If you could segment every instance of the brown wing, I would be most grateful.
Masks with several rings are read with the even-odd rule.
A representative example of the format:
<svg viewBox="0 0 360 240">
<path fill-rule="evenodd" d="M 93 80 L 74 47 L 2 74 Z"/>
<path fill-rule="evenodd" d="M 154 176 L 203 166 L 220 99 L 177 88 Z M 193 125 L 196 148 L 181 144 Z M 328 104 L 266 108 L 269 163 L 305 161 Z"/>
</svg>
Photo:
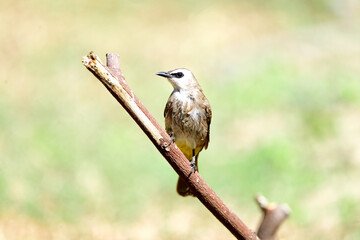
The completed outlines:
<svg viewBox="0 0 360 240">
<path fill-rule="evenodd" d="M 165 129 L 168 134 L 172 133 L 172 127 L 171 129 L 172 121 L 172 115 L 173 109 L 172 98 L 173 94 L 171 94 L 165 107 L 164 113 L 165 123 Z"/>
<path fill-rule="evenodd" d="M 210 105 L 207 99 L 204 102 L 205 113 L 207 125 L 208 130 L 207 128 L 207 134 L 205 146 L 205 149 L 207 149 L 210 139 L 210 127 L 212 115 L 212 113 Z"/>
</svg>

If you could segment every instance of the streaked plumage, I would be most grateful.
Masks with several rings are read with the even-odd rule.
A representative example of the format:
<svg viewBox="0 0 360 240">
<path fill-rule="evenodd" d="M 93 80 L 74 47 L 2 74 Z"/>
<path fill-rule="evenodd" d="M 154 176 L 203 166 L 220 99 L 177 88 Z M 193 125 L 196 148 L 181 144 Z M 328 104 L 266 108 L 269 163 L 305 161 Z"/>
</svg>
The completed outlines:
<svg viewBox="0 0 360 240">
<path fill-rule="evenodd" d="M 186 69 L 176 69 L 171 71 L 158 73 L 161 76 L 166 77 L 173 86 L 174 89 L 169 98 L 164 111 L 165 123 L 165 128 L 168 134 L 172 135 L 175 139 L 175 143 L 184 154 L 189 161 L 195 161 L 196 171 L 197 167 L 197 161 L 199 152 L 205 147 L 205 150 L 208 146 L 210 130 L 210 126 L 212 114 L 210 105 L 201 88 L 196 79 L 190 71 Z M 178 193 L 183 196 L 192 195 L 191 191 L 183 181 L 179 177 L 177 188 Z"/>
</svg>

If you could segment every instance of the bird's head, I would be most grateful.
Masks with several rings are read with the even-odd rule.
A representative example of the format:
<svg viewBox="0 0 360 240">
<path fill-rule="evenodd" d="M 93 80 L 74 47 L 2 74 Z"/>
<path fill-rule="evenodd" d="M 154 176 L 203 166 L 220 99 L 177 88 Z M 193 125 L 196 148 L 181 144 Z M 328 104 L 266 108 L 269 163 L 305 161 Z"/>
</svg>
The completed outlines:
<svg viewBox="0 0 360 240">
<path fill-rule="evenodd" d="M 196 79 L 192 73 L 192 72 L 187 69 L 183 68 L 179 68 L 179 69 L 172 70 L 167 72 L 159 72 L 156 74 L 162 77 L 166 77 L 170 83 L 171 83 L 175 90 L 191 90 L 200 88 L 200 87 Z"/>
</svg>

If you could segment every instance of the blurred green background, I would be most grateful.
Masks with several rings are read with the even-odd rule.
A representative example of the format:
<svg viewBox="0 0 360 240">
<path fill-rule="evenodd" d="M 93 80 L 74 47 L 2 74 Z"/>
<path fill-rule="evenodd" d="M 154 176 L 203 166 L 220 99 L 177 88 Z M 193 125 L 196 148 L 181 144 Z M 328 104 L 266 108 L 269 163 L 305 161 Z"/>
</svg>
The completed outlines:
<svg viewBox="0 0 360 240">
<path fill-rule="evenodd" d="M 154 73 L 181 67 L 192 69 L 212 106 L 213 116 L 209 149 L 200 153 L 199 166 L 201 175 L 240 218 L 255 230 L 262 215 L 253 200 L 254 194 L 261 193 L 273 201 L 289 203 L 293 215 L 279 228 L 280 239 L 360 239 L 360 16 L 360 2 L 355 0 L 235 1 L 121 1 L 17 0 L 0 2 L 0 239 L 232 239 L 231 235 L 195 198 L 179 198 L 175 190 L 177 176 L 134 122 L 108 92 L 81 64 L 81 57 L 92 50 L 105 61 L 105 53 L 114 52 L 120 55 L 123 72 L 130 86 L 156 119 L 163 125 L 163 109 L 173 87 Z"/>
</svg>

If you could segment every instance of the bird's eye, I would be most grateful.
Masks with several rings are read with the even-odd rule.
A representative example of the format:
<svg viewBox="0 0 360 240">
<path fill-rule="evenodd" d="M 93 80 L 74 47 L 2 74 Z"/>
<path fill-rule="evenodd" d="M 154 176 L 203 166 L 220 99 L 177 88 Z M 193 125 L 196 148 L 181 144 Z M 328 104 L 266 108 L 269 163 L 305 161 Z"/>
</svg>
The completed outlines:
<svg viewBox="0 0 360 240">
<path fill-rule="evenodd" d="M 176 72 L 178 73 L 172 73 L 171 75 L 177 78 L 181 78 L 185 75 L 181 72 Z"/>
</svg>

